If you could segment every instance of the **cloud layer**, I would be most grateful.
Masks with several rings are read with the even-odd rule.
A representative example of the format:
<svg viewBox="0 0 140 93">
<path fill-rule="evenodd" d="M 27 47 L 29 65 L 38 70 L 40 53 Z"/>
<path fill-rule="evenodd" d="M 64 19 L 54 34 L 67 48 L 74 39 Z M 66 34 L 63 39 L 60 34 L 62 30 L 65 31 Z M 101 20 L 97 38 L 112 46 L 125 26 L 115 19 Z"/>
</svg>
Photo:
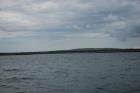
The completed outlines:
<svg viewBox="0 0 140 93">
<path fill-rule="evenodd" d="M 85 39 L 83 40 L 89 39 L 97 42 L 101 39 L 105 39 L 110 38 L 118 40 L 118 45 L 120 41 L 121 42 L 130 42 L 130 39 L 133 39 L 138 40 L 140 36 L 140 1 L 138 0 L 25 0 L 1 0 L 0 3 L 0 39 L 7 38 L 20 38 L 20 36 L 30 39 L 30 40 L 35 37 L 40 37 L 40 40 L 44 41 L 45 40 L 50 40 L 50 42 L 53 42 L 53 40 L 58 40 L 63 41 L 64 39 L 68 39 L 72 42 L 73 42 L 77 39 Z M 139 47 L 140 43 L 136 43 L 137 47 L 138 45 Z M 82 45 L 82 41 L 80 44 Z M 93 42 L 88 42 L 91 43 Z"/>
</svg>

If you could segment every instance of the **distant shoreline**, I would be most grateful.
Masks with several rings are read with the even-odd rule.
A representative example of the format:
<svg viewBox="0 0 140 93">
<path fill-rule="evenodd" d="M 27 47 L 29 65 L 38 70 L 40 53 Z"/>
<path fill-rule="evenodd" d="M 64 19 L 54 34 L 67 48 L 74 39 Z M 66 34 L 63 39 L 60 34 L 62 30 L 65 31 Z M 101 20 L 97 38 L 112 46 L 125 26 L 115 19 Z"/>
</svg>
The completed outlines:
<svg viewBox="0 0 140 93">
<path fill-rule="evenodd" d="M 48 51 L 44 51 L 34 52 L 19 52 L 5 53 L 0 53 L 0 56 L 9 55 L 26 55 L 41 54 L 58 54 L 73 53 L 111 53 L 126 52 L 140 52 L 140 49 L 126 49 L 112 48 L 80 48 L 78 49 L 64 50 Z"/>
</svg>

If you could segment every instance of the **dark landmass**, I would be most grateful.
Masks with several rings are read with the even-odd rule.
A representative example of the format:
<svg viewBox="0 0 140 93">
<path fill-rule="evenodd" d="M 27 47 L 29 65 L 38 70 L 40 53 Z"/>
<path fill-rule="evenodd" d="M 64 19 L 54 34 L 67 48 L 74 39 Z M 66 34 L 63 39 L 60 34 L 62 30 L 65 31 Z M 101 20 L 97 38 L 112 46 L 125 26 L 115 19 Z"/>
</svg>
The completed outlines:
<svg viewBox="0 0 140 93">
<path fill-rule="evenodd" d="M 140 49 L 126 49 L 112 48 L 80 48 L 78 49 L 64 50 L 48 51 L 44 51 L 34 52 L 21 52 L 7 53 L 0 53 L 0 56 L 7 55 L 25 55 L 40 54 L 56 54 L 71 53 L 110 53 L 125 52 L 140 52 Z"/>
</svg>

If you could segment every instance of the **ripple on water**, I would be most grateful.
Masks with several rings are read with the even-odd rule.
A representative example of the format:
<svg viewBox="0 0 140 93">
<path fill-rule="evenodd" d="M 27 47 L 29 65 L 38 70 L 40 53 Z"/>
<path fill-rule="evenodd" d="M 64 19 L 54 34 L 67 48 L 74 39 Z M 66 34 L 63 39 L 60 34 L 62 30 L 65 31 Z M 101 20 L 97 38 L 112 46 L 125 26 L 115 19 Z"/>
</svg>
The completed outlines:
<svg viewBox="0 0 140 93">
<path fill-rule="evenodd" d="M 6 84 L 0 84 L 0 89 L 10 89 L 8 88 L 13 89 L 19 89 L 19 88 L 12 85 Z"/>
<path fill-rule="evenodd" d="M 20 72 L 22 70 L 18 68 L 12 68 L 8 69 L 10 68 L 5 68 L 4 71 L 9 72 Z"/>
<path fill-rule="evenodd" d="M 99 53 L 93 53 L 87 54 L 89 53 L 81 54 L 71 54 L 65 55 L 67 54 L 49 55 L 50 54 L 44 55 L 40 55 L 12 56 L 0 57 L 0 93 L 140 93 L 140 62 L 140 58 L 139 57 L 140 53 Z"/>
<path fill-rule="evenodd" d="M 136 88 L 138 89 L 133 89 L 122 93 L 140 93 L 140 88 Z"/>
<path fill-rule="evenodd" d="M 4 79 L 9 83 L 17 83 L 24 82 L 26 80 L 34 80 L 34 78 L 28 77 L 22 77 L 14 76 L 12 77 Z"/>
</svg>

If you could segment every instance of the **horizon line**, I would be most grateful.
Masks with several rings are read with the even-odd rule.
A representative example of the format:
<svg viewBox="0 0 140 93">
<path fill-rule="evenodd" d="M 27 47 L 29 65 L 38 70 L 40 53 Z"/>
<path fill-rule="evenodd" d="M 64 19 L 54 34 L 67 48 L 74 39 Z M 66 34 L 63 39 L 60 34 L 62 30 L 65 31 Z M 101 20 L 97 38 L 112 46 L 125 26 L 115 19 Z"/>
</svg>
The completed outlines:
<svg viewBox="0 0 140 93">
<path fill-rule="evenodd" d="M 35 51 L 21 52 L 0 52 L 0 55 L 24 55 L 39 54 L 56 54 L 60 53 L 58 54 L 63 53 L 103 53 L 118 52 L 140 52 L 140 48 L 75 48 L 73 49 L 56 50 L 44 51 Z"/>
</svg>

